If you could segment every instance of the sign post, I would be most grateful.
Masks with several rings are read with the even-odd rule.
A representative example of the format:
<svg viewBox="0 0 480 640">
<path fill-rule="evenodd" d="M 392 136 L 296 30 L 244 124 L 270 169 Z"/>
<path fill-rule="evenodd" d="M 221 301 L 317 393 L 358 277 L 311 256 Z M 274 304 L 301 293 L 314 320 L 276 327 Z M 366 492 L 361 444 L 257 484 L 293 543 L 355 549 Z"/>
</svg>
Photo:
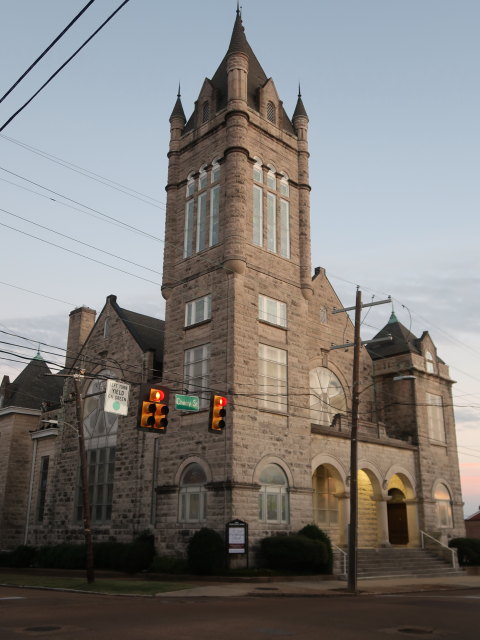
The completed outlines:
<svg viewBox="0 0 480 640">
<path fill-rule="evenodd" d="M 227 553 L 229 558 L 232 554 L 246 554 L 247 567 L 248 569 L 248 524 L 245 522 L 238 519 L 234 519 L 226 524 L 226 531 Z"/>
</svg>

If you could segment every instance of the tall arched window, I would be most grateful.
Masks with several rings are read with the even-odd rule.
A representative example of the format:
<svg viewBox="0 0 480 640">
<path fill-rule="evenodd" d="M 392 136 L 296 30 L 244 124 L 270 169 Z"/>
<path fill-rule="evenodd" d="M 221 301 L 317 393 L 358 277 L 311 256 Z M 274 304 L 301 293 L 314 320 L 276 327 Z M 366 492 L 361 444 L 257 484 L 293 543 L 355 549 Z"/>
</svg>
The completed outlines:
<svg viewBox="0 0 480 640">
<path fill-rule="evenodd" d="M 183 472 L 180 483 L 179 502 L 179 520 L 183 522 L 200 522 L 206 520 L 206 490 L 205 486 L 207 479 L 205 472 L 199 463 L 190 463 Z"/>
<path fill-rule="evenodd" d="M 434 498 L 436 505 L 437 525 L 442 528 L 449 528 L 453 527 L 453 520 L 451 498 L 449 490 L 443 483 L 439 483 L 436 487 L 434 493 Z"/>
<path fill-rule="evenodd" d="M 262 183 L 263 181 L 263 177 L 262 162 L 259 158 L 255 157 L 254 160 L 255 162 L 253 166 L 253 179 L 255 182 Z"/>
<path fill-rule="evenodd" d="M 118 415 L 112 413 L 104 412 L 104 396 L 100 393 L 105 390 L 106 380 L 96 379 L 89 386 L 84 404 L 84 433 L 87 458 L 87 471 L 90 497 L 92 522 L 106 522 L 111 521 L 115 458 L 118 424 Z M 76 514 L 78 520 L 83 519 L 83 504 L 81 490 L 81 480 L 79 479 Z M 112 372 L 105 370 L 96 375 L 106 378 L 113 376 Z"/>
<path fill-rule="evenodd" d="M 334 524 L 338 524 L 338 499 L 335 494 L 337 493 L 337 486 L 335 477 L 327 466 L 323 465 L 316 469 L 313 479 L 314 501 L 314 522 L 320 525 Z"/>
<path fill-rule="evenodd" d="M 276 523 L 284 523 L 288 522 L 288 482 L 284 471 L 278 464 L 269 464 L 263 470 L 260 475 L 259 480 L 261 487 L 259 494 L 259 517 L 260 521 Z"/>
<path fill-rule="evenodd" d="M 311 419 L 314 424 L 329 426 L 337 413 L 345 413 L 347 408 L 346 397 L 342 384 L 336 375 L 331 371 L 324 367 L 318 367 L 310 371 L 310 409 Z"/>
</svg>

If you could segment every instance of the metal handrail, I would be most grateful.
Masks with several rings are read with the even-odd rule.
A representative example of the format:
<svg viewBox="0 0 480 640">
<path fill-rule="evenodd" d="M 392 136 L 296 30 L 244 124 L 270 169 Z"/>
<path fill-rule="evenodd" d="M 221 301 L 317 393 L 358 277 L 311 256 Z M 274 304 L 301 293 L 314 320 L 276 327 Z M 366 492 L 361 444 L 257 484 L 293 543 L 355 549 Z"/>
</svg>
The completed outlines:
<svg viewBox="0 0 480 640">
<path fill-rule="evenodd" d="M 332 548 L 340 552 L 343 556 L 343 568 L 342 575 L 346 575 L 347 573 L 347 553 L 342 549 L 336 545 L 332 543 Z"/>
<path fill-rule="evenodd" d="M 442 548 L 447 550 L 451 555 L 452 563 L 452 567 L 457 570 L 459 567 L 457 550 L 455 548 L 451 548 L 446 545 L 442 543 L 437 539 L 420 529 L 421 539 L 421 543 L 422 549 L 425 549 L 425 542 L 424 537 L 426 537 L 442 547 Z"/>
</svg>

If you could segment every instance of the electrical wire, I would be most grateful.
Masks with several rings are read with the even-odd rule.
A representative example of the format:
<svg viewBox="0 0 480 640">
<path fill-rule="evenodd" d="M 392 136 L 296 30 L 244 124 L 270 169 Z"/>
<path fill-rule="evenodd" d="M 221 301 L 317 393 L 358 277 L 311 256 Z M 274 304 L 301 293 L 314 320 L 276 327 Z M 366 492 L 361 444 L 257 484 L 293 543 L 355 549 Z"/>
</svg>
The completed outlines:
<svg viewBox="0 0 480 640">
<path fill-rule="evenodd" d="M 48 46 L 16 81 L 7 91 L 0 99 L 0 105 L 5 99 L 15 88 L 28 74 L 48 52 L 63 36 L 83 14 L 95 0 L 89 0 L 85 6 L 81 10 L 70 22 L 62 31 Z"/>
<path fill-rule="evenodd" d="M 59 197 L 82 207 L 81 211 L 88 214 L 88 211 L 92 212 L 116 225 L 120 225 L 125 228 L 135 233 L 156 241 L 164 243 L 164 240 L 149 232 L 148 233 L 116 218 L 75 200 L 53 190 L 23 176 L 9 170 L 4 167 L 0 166 L 0 170 L 23 180 Z M 84 208 L 87 211 L 83 211 Z"/>
<path fill-rule="evenodd" d="M 0 132 L 4 130 L 15 118 L 18 115 L 31 103 L 34 99 L 61 71 L 103 28 L 130 0 L 124 0 L 121 4 L 94 32 L 51 76 L 47 80 L 29 99 L 29 100 L 22 105 L 0 128 Z"/>
<path fill-rule="evenodd" d="M 35 226 L 72 241 L 110 256 L 133 265 L 160 275 L 162 275 L 161 272 L 137 263 L 89 244 L 67 235 L 40 224 L 0 207 L 0 211 L 4 212 L 11 216 L 24 221 Z"/>
<path fill-rule="evenodd" d="M 108 264 L 91 257 L 85 255 L 52 242 L 38 237 L 21 230 L 0 222 L 0 226 L 10 229 L 28 237 L 35 239 L 47 244 L 63 250 L 67 252 L 81 257 L 101 265 L 125 274 L 155 285 L 160 286 L 160 282 L 153 281 L 136 274 L 129 272 L 117 267 Z"/>
<path fill-rule="evenodd" d="M 4 134 L 0 134 L 0 138 L 2 138 L 48 160 L 95 181 L 119 192 L 162 210 L 165 211 L 166 203 L 154 197 L 136 190 L 123 184 L 101 175 L 90 170 L 48 153 Z"/>
</svg>

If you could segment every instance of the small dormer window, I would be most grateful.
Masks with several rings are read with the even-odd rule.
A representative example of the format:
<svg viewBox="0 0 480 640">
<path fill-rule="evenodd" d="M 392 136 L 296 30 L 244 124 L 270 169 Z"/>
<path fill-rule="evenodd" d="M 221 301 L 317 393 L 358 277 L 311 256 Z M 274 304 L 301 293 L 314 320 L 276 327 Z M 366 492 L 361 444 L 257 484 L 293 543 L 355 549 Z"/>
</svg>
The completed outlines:
<svg viewBox="0 0 480 640">
<path fill-rule="evenodd" d="M 270 100 L 267 104 L 267 120 L 275 124 L 276 122 L 276 109 L 274 103 Z"/>
<path fill-rule="evenodd" d="M 425 357 L 426 365 L 426 371 L 429 373 L 435 373 L 435 363 L 433 355 L 430 351 L 426 351 Z"/>
<path fill-rule="evenodd" d="M 202 110 L 202 123 L 204 123 L 208 121 L 210 116 L 210 110 L 209 103 L 210 102 L 206 101 L 203 103 Z"/>
</svg>

